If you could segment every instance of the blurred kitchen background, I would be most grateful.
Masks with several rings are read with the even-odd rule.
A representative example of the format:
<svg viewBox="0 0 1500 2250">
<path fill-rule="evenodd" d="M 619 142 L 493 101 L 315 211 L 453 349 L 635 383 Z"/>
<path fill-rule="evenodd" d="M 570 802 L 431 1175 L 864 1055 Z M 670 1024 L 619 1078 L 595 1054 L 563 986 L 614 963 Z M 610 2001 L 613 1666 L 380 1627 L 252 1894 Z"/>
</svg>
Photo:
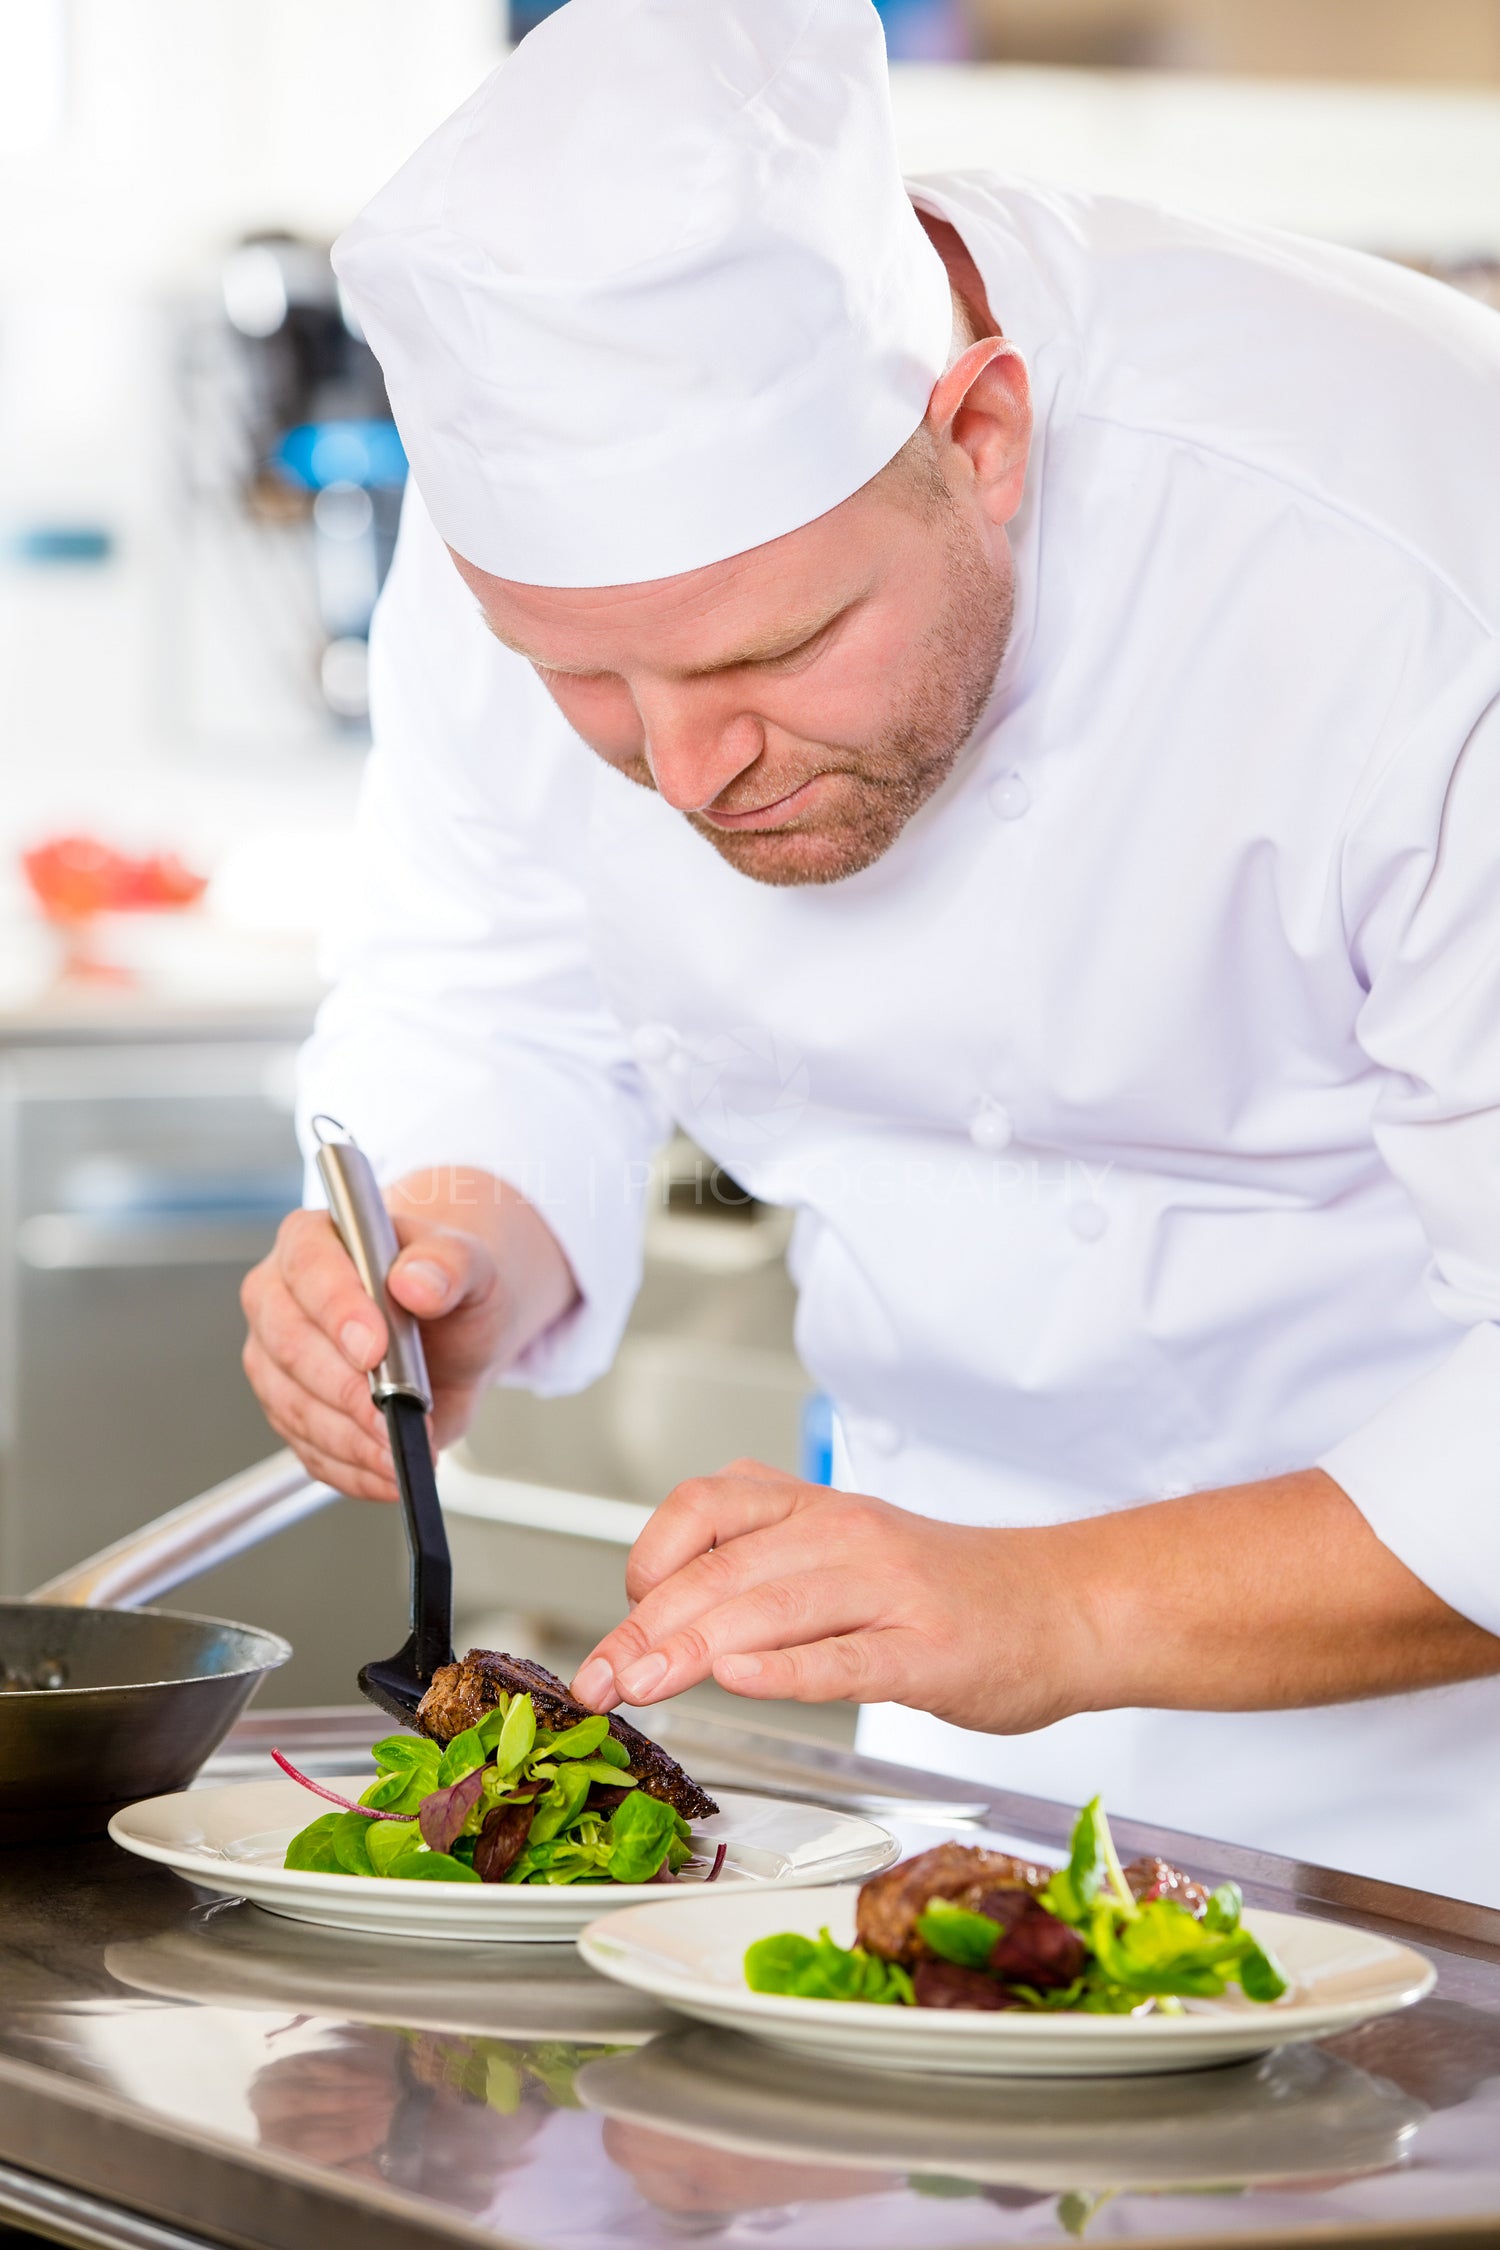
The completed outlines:
<svg viewBox="0 0 1500 2250">
<path fill-rule="evenodd" d="M 317 928 L 336 908 L 365 734 L 365 635 L 398 515 L 404 464 L 374 362 L 343 316 L 325 254 L 333 235 L 415 144 L 548 9 L 523 1 L 361 0 L 0 0 L 0 1366 L 0 1590 L 15 1594 L 272 1447 L 239 1369 L 238 1283 L 300 1191 L 290 1120 L 293 1055 L 319 996 Z M 910 169 L 985 163 L 1324 235 L 1418 264 L 1500 304 L 1500 0 L 884 0 L 903 152 Z M 680 1142 L 663 1157 L 642 1296 L 616 1370 L 582 1399 L 542 1403 L 500 1393 L 444 1469 L 466 1637 L 539 1654 L 563 1670 L 620 1610 L 622 1558 L 647 1509 L 682 1477 L 742 1453 L 825 1475 L 829 1432 L 793 1349 L 785 1224 Z M 179 1603 L 285 1630 L 299 1650 L 269 1700 L 348 1701 L 357 1661 L 399 1637 L 404 1591 L 400 1528 L 389 1513 L 346 1504 L 184 1592 Z M 851 1714 L 789 1711 L 776 1721 L 846 1739 Z"/>
</svg>

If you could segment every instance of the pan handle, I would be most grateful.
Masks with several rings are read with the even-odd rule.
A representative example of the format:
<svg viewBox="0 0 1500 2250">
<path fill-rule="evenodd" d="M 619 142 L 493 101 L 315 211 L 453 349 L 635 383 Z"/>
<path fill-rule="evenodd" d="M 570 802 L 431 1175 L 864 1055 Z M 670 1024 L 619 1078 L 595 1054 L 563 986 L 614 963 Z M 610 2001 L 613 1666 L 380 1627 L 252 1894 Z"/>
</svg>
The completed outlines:
<svg viewBox="0 0 1500 2250">
<path fill-rule="evenodd" d="M 260 1543 L 340 1497 L 331 1487 L 310 1479 L 294 1453 L 285 1449 L 152 1521 L 33 1591 L 31 1601 L 101 1608 L 135 1609 Z"/>
</svg>

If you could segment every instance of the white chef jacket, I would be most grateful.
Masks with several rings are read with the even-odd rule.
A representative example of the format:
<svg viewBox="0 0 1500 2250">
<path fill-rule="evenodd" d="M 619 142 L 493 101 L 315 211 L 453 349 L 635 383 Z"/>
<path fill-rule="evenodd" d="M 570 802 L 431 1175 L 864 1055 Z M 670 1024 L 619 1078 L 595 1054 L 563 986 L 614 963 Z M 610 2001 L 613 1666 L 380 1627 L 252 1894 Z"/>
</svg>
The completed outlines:
<svg viewBox="0 0 1500 2250">
<path fill-rule="evenodd" d="M 849 1481 L 920 1513 L 982 1524 L 1036 1525 L 1323 1463 L 1393 1550 L 1452 1606 L 1500 1631 L 1500 319 L 1440 285 L 1347 251 L 976 173 L 913 182 L 915 199 L 956 224 L 1033 378 L 1037 435 L 1016 547 L 1017 625 L 985 717 L 953 773 L 878 864 L 832 887 L 765 888 L 738 874 L 665 803 L 611 771 L 574 736 L 527 665 L 493 641 L 413 493 L 372 644 L 375 735 L 359 823 L 360 891 L 335 944 L 336 983 L 304 1063 L 304 1103 L 344 1117 L 388 1178 L 427 1164 L 476 1164 L 513 1181 L 538 1203 L 572 1261 L 583 1303 L 527 1353 L 514 1379 L 554 1393 L 586 1385 L 608 1366 L 637 1286 L 648 1159 L 673 1118 L 759 1197 L 794 1209 L 799 1352 L 838 1405 Z M 860 1740 L 876 1751 L 1077 1802 L 1101 1788 L 1118 1812 L 1500 1902 L 1500 1682 L 1316 1712 L 1086 1714 L 1022 1739 L 972 1735 L 894 1708 L 865 1713 Z"/>
</svg>

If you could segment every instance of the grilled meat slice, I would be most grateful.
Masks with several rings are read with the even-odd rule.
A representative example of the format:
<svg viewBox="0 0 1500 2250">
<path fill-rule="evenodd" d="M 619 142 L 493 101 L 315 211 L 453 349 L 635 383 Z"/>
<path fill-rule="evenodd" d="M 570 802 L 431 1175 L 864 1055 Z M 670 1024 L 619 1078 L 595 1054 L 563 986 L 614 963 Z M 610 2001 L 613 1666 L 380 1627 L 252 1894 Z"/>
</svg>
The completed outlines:
<svg viewBox="0 0 1500 2250">
<path fill-rule="evenodd" d="M 1137 1901 L 1143 1903 L 1160 1898 L 1171 1899 L 1199 1919 L 1207 1910 L 1208 1895 L 1203 1886 L 1160 1857 L 1141 1857 L 1123 1868 L 1126 1883 Z"/>
<path fill-rule="evenodd" d="M 538 1722 L 557 1733 L 593 1715 L 571 1696 L 563 1682 L 537 1662 L 476 1648 L 459 1662 L 438 1668 L 419 1707 L 416 1721 L 422 1732 L 444 1744 L 479 1721 L 498 1702 L 500 1694 L 531 1694 Z M 686 1819 L 705 1819 L 719 1812 L 718 1805 L 664 1750 L 614 1712 L 609 1717 L 609 1733 L 628 1753 L 632 1770 L 645 1793 L 671 1805 Z"/>
<path fill-rule="evenodd" d="M 1002 1934 L 991 1951 L 987 1969 L 1004 1982 L 1043 1991 L 1068 1986 L 1082 1975 L 1089 1957 L 1080 1934 L 1038 1903 L 1031 1891 L 1011 1888 L 984 1892 L 977 1903 L 977 1910 L 1000 1925 Z"/>
<path fill-rule="evenodd" d="M 926 1958 L 917 1963 L 913 1972 L 913 1989 L 916 2005 L 920 2007 L 992 2011 L 1017 2008 L 1023 2004 L 986 1970 L 968 1968 L 942 1959 Z"/>
<path fill-rule="evenodd" d="M 1044 1890 L 1052 1869 L 1001 1853 L 949 1841 L 864 1882 L 857 1905 L 857 1941 L 867 1952 L 908 1964 L 927 1956 L 927 1949 L 916 1934 L 915 1924 L 933 1897 L 941 1897 L 983 1912 L 982 1896 L 998 1890 L 1015 1890 L 1034 1896 Z"/>
</svg>

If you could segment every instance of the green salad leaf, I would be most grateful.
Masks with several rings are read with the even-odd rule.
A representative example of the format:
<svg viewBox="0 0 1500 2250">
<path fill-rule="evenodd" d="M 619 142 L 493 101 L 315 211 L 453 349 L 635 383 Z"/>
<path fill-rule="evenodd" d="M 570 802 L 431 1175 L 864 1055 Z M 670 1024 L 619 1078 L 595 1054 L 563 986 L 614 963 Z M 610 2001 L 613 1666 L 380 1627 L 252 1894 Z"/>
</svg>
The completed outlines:
<svg viewBox="0 0 1500 2250">
<path fill-rule="evenodd" d="M 366 1840 L 366 1849 L 370 1863 L 370 1872 L 377 1877 L 389 1876 L 396 1860 L 413 1853 L 420 1839 L 414 1827 L 393 1821 L 375 1821 L 366 1823 L 369 1833 Z"/>
<path fill-rule="evenodd" d="M 479 1883 L 481 1878 L 470 1865 L 446 1853 L 431 1852 L 424 1847 L 418 1847 L 400 1856 L 384 1872 L 394 1879 Z"/>
<path fill-rule="evenodd" d="M 600 1746 L 609 1736 L 608 1717 L 604 1714 L 596 1714 L 551 1739 L 547 1747 L 547 1754 L 552 1760 L 590 1758 L 596 1754 Z"/>
<path fill-rule="evenodd" d="M 795 1997 L 910 2005 L 915 1997 L 907 1970 L 859 1949 L 838 1946 L 825 1926 L 816 1942 L 799 1933 L 782 1933 L 759 1940 L 747 1949 L 744 1966 L 747 1982 L 754 1991 Z"/>
<path fill-rule="evenodd" d="M 410 1736 L 391 1736 L 376 1744 L 372 1752 L 381 1776 L 362 1793 L 360 1803 L 391 1813 L 415 1813 L 422 1799 L 439 1786 L 440 1748 L 434 1741 Z"/>
<path fill-rule="evenodd" d="M 511 1704 L 494 1745 L 494 1763 L 500 1772 L 513 1772 L 519 1770 L 531 1756 L 537 1740 L 537 1724 L 531 1696 L 524 1695 L 516 1698 Z"/>
<path fill-rule="evenodd" d="M 482 1738 L 480 1726 L 476 1725 L 455 1736 L 442 1752 L 438 1770 L 438 1787 L 448 1787 L 485 1765 L 489 1754 Z"/>
<path fill-rule="evenodd" d="M 965 1967 L 982 1969 L 988 1966 L 992 1952 L 1003 1933 L 1001 1925 L 992 1919 L 946 1899 L 933 1898 L 916 1925 L 918 1933 L 936 1955 Z"/>
<path fill-rule="evenodd" d="M 674 1808 L 636 1788 L 619 1805 L 610 1817 L 606 1833 L 611 1877 L 621 1883 L 648 1883 L 672 1857 L 673 1846 L 680 1842 L 684 1848 L 678 1862 L 688 1854 L 688 1826 Z"/>
<path fill-rule="evenodd" d="M 558 1774 L 539 1801 L 532 1820 L 529 1842 L 534 1845 L 552 1840 L 574 1821 L 584 1806 L 589 1793 L 590 1783 L 587 1773 L 574 1766 Z"/>
<path fill-rule="evenodd" d="M 336 1855 L 333 1844 L 333 1831 L 343 1814 L 331 1813 L 319 1817 L 293 1837 L 287 1848 L 283 1865 L 292 1871 L 340 1874 L 345 1872 Z"/>
</svg>

